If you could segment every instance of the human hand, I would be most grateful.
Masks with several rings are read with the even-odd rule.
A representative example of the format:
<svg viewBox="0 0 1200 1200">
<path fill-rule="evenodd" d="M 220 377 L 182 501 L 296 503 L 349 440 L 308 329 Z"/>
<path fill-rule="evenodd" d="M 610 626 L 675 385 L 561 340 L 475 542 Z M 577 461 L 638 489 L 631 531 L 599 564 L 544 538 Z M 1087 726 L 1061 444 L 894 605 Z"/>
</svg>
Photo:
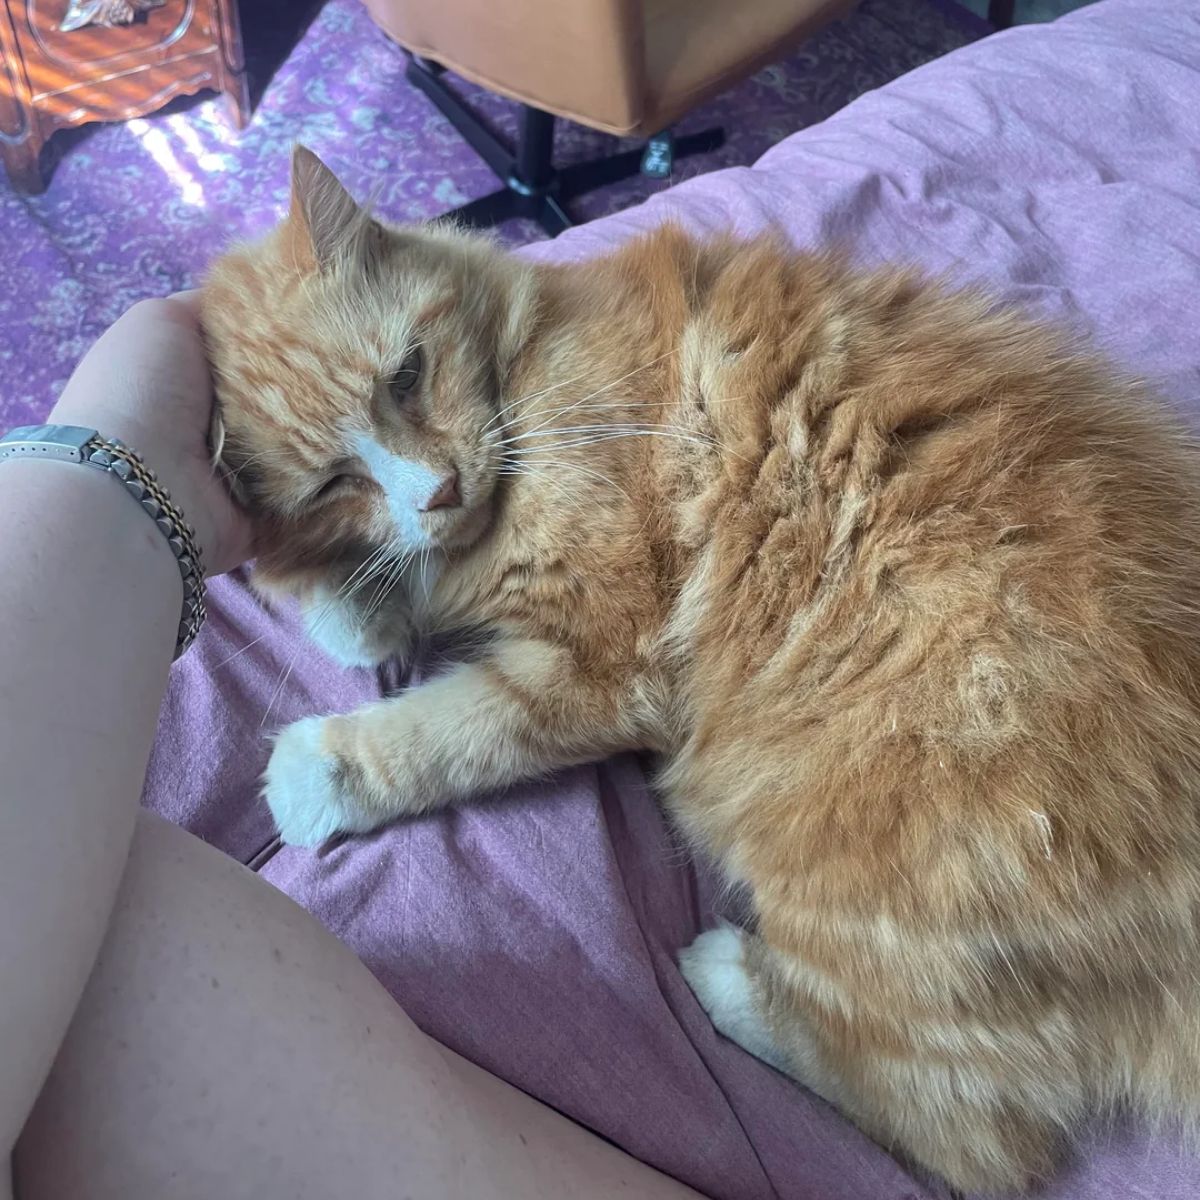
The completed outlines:
<svg viewBox="0 0 1200 1200">
<path fill-rule="evenodd" d="M 196 532 L 208 572 L 214 575 L 232 569 L 250 555 L 251 533 L 249 521 L 233 502 L 222 478 L 213 469 L 207 441 L 213 402 L 211 380 L 200 331 L 197 293 L 183 292 L 169 298 L 142 301 L 125 313 L 93 346 L 78 365 L 51 415 L 51 421 L 95 428 L 104 436 L 118 438 L 142 455 L 148 467 L 153 469 Z"/>
</svg>

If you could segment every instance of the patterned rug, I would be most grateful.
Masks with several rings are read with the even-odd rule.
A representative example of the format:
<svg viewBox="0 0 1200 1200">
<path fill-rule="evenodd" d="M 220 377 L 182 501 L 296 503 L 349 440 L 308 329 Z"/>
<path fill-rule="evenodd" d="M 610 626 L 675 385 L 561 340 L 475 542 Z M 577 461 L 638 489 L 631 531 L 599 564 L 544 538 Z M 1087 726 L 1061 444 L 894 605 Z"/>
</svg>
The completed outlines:
<svg viewBox="0 0 1200 1200">
<path fill-rule="evenodd" d="M 230 242 L 268 228 L 285 209 L 289 151 L 298 139 L 319 152 L 358 196 L 375 195 L 378 212 L 393 220 L 421 220 L 493 189 L 497 182 L 426 98 L 405 82 L 403 55 L 376 29 L 358 0 L 330 0 L 321 8 L 294 0 L 256 0 L 242 5 L 247 56 L 257 102 L 253 123 L 239 135 L 229 125 L 221 102 L 192 100 L 147 119 L 59 135 L 61 158 L 45 196 L 18 197 L 0 181 L 0 427 L 42 418 L 81 353 L 134 300 L 196 284 L 211 258 Z M 690 115 L 679 132 L 722 125 L 728 138 L 722 150 L 677 164 L 678 179 L 720 167 L 754 162 L 773 142 L 840 109 L 856 96 L 980 36 L 986 27 L 948 0 L 863 0 L 859 9 L 793 54 Z M 665 184 L 638 178 L 599 190 L 571 205 L 579 219 L 596 217 L 637 202 Z M 617 139 L 561 122 L 555 152 L 562 164 L 612 153 Z M 463 89 L 501 130 L 512 132 L 512 105 L 464 84 Z M 516 221 L 500 232 L 512 244 L 542 237 L 535 227 Z"/>
</svg>

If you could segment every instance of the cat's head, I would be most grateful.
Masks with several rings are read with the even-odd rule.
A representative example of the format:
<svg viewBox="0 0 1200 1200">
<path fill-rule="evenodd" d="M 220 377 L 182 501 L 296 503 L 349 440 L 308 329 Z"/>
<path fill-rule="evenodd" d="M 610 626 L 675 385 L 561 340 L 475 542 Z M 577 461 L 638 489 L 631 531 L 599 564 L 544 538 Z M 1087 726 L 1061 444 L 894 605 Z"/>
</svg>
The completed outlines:
<svg viewBox="0 0 1200 1200">
<path fill-rule="evenodd" d="M 484 241 L 446 228 L 388 228 L 364 213 L 315 154 L 299 147 L 293 157 L 291 210 L 280 226 L 259 243 L 235 249 L 216 263 L 203 291 L 203 320 L 217 391 L 214 445 L 240 499 L 261 525 L 260 563 L 270 573 L 312 569 L 363 556 L 389 543 L 401 552 L 466 546 L 478 538 L 491 520 L 500 463 L 501 408 L 504 383 L 534 315 L 534 272 Z"/>
</svg>

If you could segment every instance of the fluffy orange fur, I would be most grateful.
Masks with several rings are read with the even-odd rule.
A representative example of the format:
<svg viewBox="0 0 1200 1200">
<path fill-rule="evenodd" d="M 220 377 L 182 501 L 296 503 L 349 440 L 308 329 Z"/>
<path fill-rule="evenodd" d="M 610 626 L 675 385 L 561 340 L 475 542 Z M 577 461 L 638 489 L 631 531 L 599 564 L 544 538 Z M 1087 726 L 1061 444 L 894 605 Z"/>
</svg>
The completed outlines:
<svg viewBox="0 0 1200 1200">
<path fill-rule="evenodd" d="M 265 786 L 285 837 L 304 843 L 462 800 L 495 786 L 630 747 L 663 753 L 662 792 L 681 829 L 754 896 L 754 930 L 707 935 L 683 956 L 686 973 L 720 1028 L 825 1096 L 886 1146 L 964 1190 L 1022 1188 L 1050 1172 L 1065 1139 L 1089 1112 L 1131 1105 L 1152 1119 L 1194 1117 L 1200 1104 L 1200 820 L 1200 471 L 1194 446 L 1159 404 L 1060 336 L 977 296 L 954 293 L 903 270 L 865 273 L 773 240 L 697 242 L 669 226 L 597 262 L 533 267 L 452 229 L 386 229 L 360 212 L 315 158 L 298 153 L 291 216 L 261 244 L 236 250 L 215 266 L 203 300 L 224 428 L 223 459 L 263 529 L 259 582 L 305 602 L 315 637 L 333 619 L 347 659 L 380 660 L 434 630 L 484 631 L 483 647 L 446 675 L 363 711 L 300 723 L 278 739 Z M 427 513 L 355 448 L 368 444 L 433 476 L 458 471 L 462 503 Z M 398 396 L 395 371 L 420 345 L 421 382 Z"/>
</svg>

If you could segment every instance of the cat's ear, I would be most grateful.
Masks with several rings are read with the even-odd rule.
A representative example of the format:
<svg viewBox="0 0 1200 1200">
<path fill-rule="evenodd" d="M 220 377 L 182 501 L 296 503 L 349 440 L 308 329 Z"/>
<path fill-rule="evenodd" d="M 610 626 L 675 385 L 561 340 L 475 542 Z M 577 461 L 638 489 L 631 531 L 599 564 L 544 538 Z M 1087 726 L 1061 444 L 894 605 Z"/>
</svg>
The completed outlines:
<svg viewBox="0 0 1200 1200">
<path fill-rule="evenodd" d="M 331 170 L 312 151 L 298 144 L 293 151 L 291 171 L 291 206 L 285 225 L 285 244 L 295 267 L 304 272 L 327 269 L 341 256 L 351 251 L 368 219 Z"/>
</svg>

